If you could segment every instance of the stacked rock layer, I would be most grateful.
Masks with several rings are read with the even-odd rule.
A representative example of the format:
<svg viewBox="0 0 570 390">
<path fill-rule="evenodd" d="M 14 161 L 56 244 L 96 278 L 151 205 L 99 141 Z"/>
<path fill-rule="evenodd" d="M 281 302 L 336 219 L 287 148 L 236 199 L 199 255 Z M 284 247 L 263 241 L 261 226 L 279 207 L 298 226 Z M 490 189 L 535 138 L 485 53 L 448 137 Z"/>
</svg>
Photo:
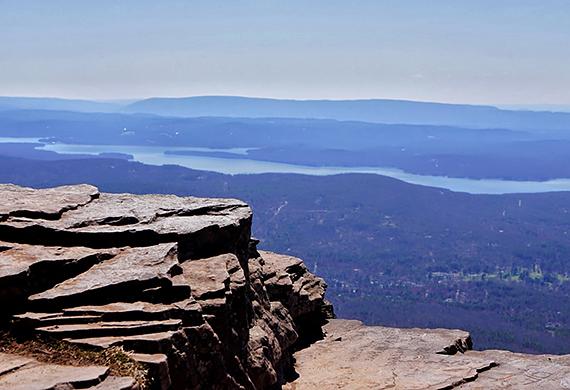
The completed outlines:
<svg viewBox="0 0 570 390">
<path fill-rule="evenodd" d="M 149 368 L 157 389 L 260 389 L 279 387 L 292 368 L 294 346 L 318 337 L 331 308 L 324 298 L 325 282 L 309 273 L 300 259 L 256 250 L 256 241 L 250 238 L 252 211 L 244 202 L 230 199 L 204 199 L 159 195 L 101 194 L 94 186 L 82 185 L 37 190 L 0 184 L 0 312 L 2 324 L 21 334 L 50 336 L 88 349 L 103 349 L 113 346 L 121 346 Z M 34 378 L 20 373 L 30 367 L 45 372 L 47 366 L 27 359 L 21 366 L 0 371 L 0 388 L 20 377 Z M 119 384 L 124 388 L 136 388 L 130 379 L 108 377 L 104 368 L 90 368 L 92 388 L 101 388 L 105 382 Z M 73 377 L 70 367 L 51 371 L 50 385 L 86 388 L 85 382 Z M 0 355 L 0 368 L 13 359 Z"/>
</svg>

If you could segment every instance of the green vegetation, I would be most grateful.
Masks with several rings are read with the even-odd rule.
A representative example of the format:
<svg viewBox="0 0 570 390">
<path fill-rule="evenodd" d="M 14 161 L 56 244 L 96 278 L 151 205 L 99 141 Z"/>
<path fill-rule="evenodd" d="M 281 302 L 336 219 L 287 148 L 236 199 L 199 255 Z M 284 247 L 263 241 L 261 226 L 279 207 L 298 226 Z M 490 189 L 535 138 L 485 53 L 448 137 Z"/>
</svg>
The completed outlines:
<svg viewBox="0 0 570 390">
<path fill-rule="evenodd" d="M 170 166 L 156 167 L 115 159 L 93 159 L 46 161 L 0 157 L 0 181 L 39 187 L 77 183 L 91 183 L 108 192 L 159 193 L 213 197 L 235 197 L 247 201 L 254 209 L 253 235 L 261 240 L 262 248 L 298 256 L 329 283 L 328 295 L 340 317 L 361 319 L 368 323 L 396 326 L 462 328 L 471 332 L 477 348 L 497 348 L 540 353 L 570 353 L 570 241 L 567 236 L 570 231 L 570 193 L 517 194 L 496 196 L 459 193 L 408 184 L 380 176 L 351 174 L 323 177 L 272 174 L 231 176 Z"/>
</svg>

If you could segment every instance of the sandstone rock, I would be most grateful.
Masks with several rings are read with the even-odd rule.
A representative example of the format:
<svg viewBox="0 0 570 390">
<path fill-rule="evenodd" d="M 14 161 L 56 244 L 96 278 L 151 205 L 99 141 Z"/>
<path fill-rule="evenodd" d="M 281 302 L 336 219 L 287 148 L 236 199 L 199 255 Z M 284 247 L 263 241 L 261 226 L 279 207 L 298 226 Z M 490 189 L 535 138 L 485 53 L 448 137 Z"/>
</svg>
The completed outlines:
<svg viewBox="0 0 570 390">
<path fill-rule="evenodd" d="M 23 356 L 16 355 L 12 354 L 8 354 L 0 353 L 0 379 L 4 375 L 8 373 L 12 372 L 22 367 L 35 361 L 34 359 Z"/>
<path fill-rule="evenodd" d="M 12 316 L 14 326 L 22 327 L 30 329 L 31 328 L 35 328 L 64 325 L 69 324 L 85 324 L 99 322 L 102 318 L 99 316 L 66 316 L 61 313 L 32 313 L 31 312 Z"/>
<path fill-rule="evenodd" d="M 163 354 L 146 354 L 136 353 L 131 355 L 132 358 L 140 363 L 144 364 L 149 370 L 149 373 L 153 379 L 159 385 L 155 386 L 161 390 L 166 390 L 170 388 L 172 384 L 169 371 L 168 362 L 168 357 Z"/>
<path fill-rule="evenodd" d="M 567 388 L 570 371 L 570 356 L 536 356 L 512 353 L 504 351 L 473 351 L 465 348 L 463 354 L 457 346 L 469 348 L 471 344 L 470 336 L 464 331 L 441 329 L 401 329 L 362 325 L 359 321 L 341 320 L 331 320 L 325 327 L 327 337 L 308 348 L 295 353 L 297 371 L 301 377 L 286 385 L 284 389 L 406 389 L 450 389 L 454 388 L 477 389 L 560 389 Z M 443 354 L 444 350 L 455 354 Z"/>
<path fill-rule="evenodd" d="M 139 390 L 139 386 L 133 378 L 125 377 L 121 377 L 109 376 L 102 381 L 102 382 L 95 386 L 90 389 L 93 390 Z"/>
<path fill-rule="evenodd" d="M 287 309 L 293 318 L 299 331 L 299 346 L 305 346 L 322 337 L 321 329 L 325 319 L 332 316 L 332 310 L 328 309 L 330 305 L 324 298 L 326 287 L 324 280 L 310 273 L 307 269 L 302 260 L 291 256 L 281 255 L 265 251 L 258 251 L 262 258 L 261 262 L 264 281 L 270 301 L 280 301 Z"/>
<path fill-rule="evenodd" d="M 226 254 L 215 257 L 191 261 L 188 261 L 181 265 L 184 278 L 192 288 L 192 294 L 195 299 L 200 300 L 204 300 L 214 298 L 224 298 L 226 290 L 228 290 L 230 276 L 227 269 L 227 263 L 236 257 L 230 254 Z"/>
<path fill-rule="evenodd" d="M 72 338 L 101 337 L 110 335 L 119 336 L 124 336 L 140 334 L 161 332 L 169 330 L 176 330 L 181 327 L 182 321 L 177 319 L 172 319 L 168 320 L 146 321 L 125 321 L 113 322 L 77 323 L 61 325 L 54 325 L 36 328 L 37 332 L 59 338 Z"/>
<path fill-rule="evenodd" d="M 299 259 L 284 258 L 271 254 L 267 266 L 256 250 L 256 241 L 251 239 L 251 210 L 244 202 L 228 199 L 204 199 L 157 195 L 101 194 L 91 186 L 68 187 L 39 191 L 11 186 L 0 186 L 0 198 L 20 199 L 0 209 L 0 276 L 0 296 L 6 302 L 19 302 L 3 314 L 13 314 L 11 327 L 24 337 L 29 334 L 45 334 L 85 348 L 98 349 L 120 346 L 134 353 L 134 357 L 151 368 L 157 388 L 190 389 L 263 389 L 278 386 L 292 366 L 292 352 L 298 337 L 298 327 L 306 317 L 320 325 L 323 319 L 325 283 L 311 275 Z M 94 384 L 99 389 L 132 387 L 132 379 L 105 377 Z M 290 281 L 282 288 L 272 280 L 278 275 Z M 74 384 L 61 381 L 59 388 L 73 388 Z"/>
<path fill-rule="evenodd" d="M 66 211 L 72 210 L 84 205 L 99 197 L 99 192 L 96 187 L 85 185 L 66 186 L 44 189 L 32 189 L 9 184 L 0 184 L 0 192 L 2 201 L 0 204 L 0 221 L 4 220 L 10 217 L 24 217 L 28 218 L 57 219 Z"/>
<path fill-rule="evenodd" d="M 307 269 L 302 260 L 291 256 L 282 255 L 264 251 L 260 251 L 263 261 L 263 271 L 267 290 L 271 300 L 277 300 L 283 303 L 288 309 L 294 318 L 299 318 L 306 314 L 313 313 L 323 305 L 326 286 L 324 280 L 310 273 Z"/>
<path fill-rule="evenodd" d="M 121 248 L 113 258 L 98 264 L 79 275 L 67 280 L 48 290 L 28 297 L 31 303 L 42 307 L 58 307 L 98 302 L 105 303 L 115 301 L 119 296 L 121 300 L 138 300 L 145 289 L 172 285 L 169 275 L 180 272 L 176 252 L 176 244 L 161 244 L 156 246 L 137 248 Z"/>
<path fill-rule="evenodd" d="M 11 354 L 0 353 L 0 390 L 38 390 L 87 388 L 92 389 L 117 389 L 134 390 L 138 387 L 132 378 L 116 378 L 108 377 L 108 368 L 100 366 L 86 366 L 78 367 L 41 363 L 33 359 Z M 110 378 L 110 382 L 105 381 Z M 112 384 L 114 387 L 107 386 Z"/>
<path fill-rule="evenodd" d="M 96 199 L 81 207 L 69 208 L 67 204 L 60 205 L 59 209 L 70 209 L 49 219 L 37 219 L 6 213 L 0 226 L 0 238 L 7 241 L 51 245 L 74 246 L 85 246 L 94 248 L 154 245 L 169 242 L 178 242 L 180 246 L 179 255 L 181 259 L 205 257 L 223 253 L 233 253 L 246 260 L 251 223 L 251 209 L 244 203 L 236 200 L 218 199 L 185 198 L 163 195 L 103 194 Z M 0 186 L 0 198 L 4 197 L 7 191 Z M 24 196 L 20 202 L 27 202 Z M 58 204 L 57 198 L 51 202 Z"/>
<path fill-rule="evenodd" d="M 570 355 L 561 356 L 551 355 L 532 355 L 493 350 L 487 351 L 469 351 L 466 355 L 474 358 L 493 359 L 498 365 L 490 369 L 480 373 L 475 380 L 461 385 L 461 389 L 477 390 L 492 389 L 539 389 L 543 390 L 570 389 Z"/>
<path fill-rule="evenodd" d="M 75 318 L 90 316 L 95 316 L 107 321 L 128 320 L 176 319 L 181 319 L 184 325 L 195 325 L 202 322 L 201 306 L 192 297 L 179 302 L 169 303 L 152 303 L 139 301 L 137 302 L 116 302 L 104 305 L 79 306 L 77 307 L 66 308 L 62 311 L 67 316 Z"/>
<path fill-rule="evenodd" d="M 66 248 L 60 247 L 48 247 L 16 244 L 0 242 L 4 250 L 0 252 L 0 304 L 4 309 L 3 315 L 24 309 L 23 304 L 28 296 L 34 293 L 52 287 L 56 284 L 87 270 L 92 266 L 113 256 L 107 252 L 81 247 Z"/>
<path fill-rule="evenodd" d="M 103 349 L 115 346 L 123 346 L 126 350 L 144 353 L 161 353 L 167 350 L 171 347 L 173 337 L 177 333 L 174 331 L 165 331 L 167 332 L 148 333 L 133 335 L 101 336 L 100 337 L 72 338 L 63 339 L 75 345 L 84 346 L 95 349 Z"/>
</svg>

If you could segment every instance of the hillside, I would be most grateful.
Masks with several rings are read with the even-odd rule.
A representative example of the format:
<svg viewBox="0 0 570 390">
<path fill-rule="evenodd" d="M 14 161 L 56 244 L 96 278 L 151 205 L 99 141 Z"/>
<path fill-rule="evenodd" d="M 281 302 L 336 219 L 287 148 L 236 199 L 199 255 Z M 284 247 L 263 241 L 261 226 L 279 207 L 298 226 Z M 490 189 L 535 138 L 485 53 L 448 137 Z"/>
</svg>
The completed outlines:
<svg viewBox="0 0 570 390">
<path fill-rule="evenodd" d="M 0 278 L 0 367 L 0 388 L 49 390 L 89 388 L 93 390 L 188 389 L 315 389 L 332 387 L 390 389 L 506 388 L 529 389 L 554 389 L 570 387 L 570 356 L 534 356 L 502 351 L 472 351 L 473 341 L 468 332 L 448 329 L 405 329 L 362 326 L 358 321 L 334 320 L 332 308 L 324 298 L 326 283 L 311 273 L 301 259 L 256 249 L 258 241 L 251 238 L 252 210 L 240 200 L 187 197 L 101 193 L 94 187 L 86 184 L 34 190 L 13 185 L 0 185 Z M 121 372 L 117 365 L 136 367 Z"/>
<path fill-rule="evenodd" d="M 368 167 L 395 168 L 409 173 L 460 178 L 542 181 L 570 177 L 570 166 L 567 162 L 570 151 L 570 132 L 562 131 L 539 134 L 516 130 L 492 129 L 477 129 L 447 126 L 373 123 L 358 121 L 341 121 L 326 119 L 209 117 L 191 118 L 162 117 L 148 114 L 96 113 L 44 110 L 0 110 L 0 138 L 24 137 L 41 139 L 49 148 L 100 147 L 111 145 L 117 152 L 130 153 L 120 149 L 138 148 L 143 155 L 147 151 L 160 151 L 157 159 L 171 158 L 182 159 L 198 158 L 239 159 L 253 160 L 258 165 L 269 162 L 316 167 L 343 167 L 363 170 Z M 0 148 L 9 150 L 16 147 L 0 144 Z M 243 149 L 240 154 L 231 153 L 234 148 Z M 22 157 L 34 157 L 32 149 Z"/>
<path fill-rule="evenodd" d="M 214 116 L 258 118 L 267 117 L 296 118 L 314 118 L 344 120 L 352 120 L 381 123 L 397 123 L 429 125 L 439 125 L 478 128 L 497 128 L 527 130 L 540 133 L 550 130 L 570 130 L 570 114 L 557 112 L 523 111 L 506 110 L 491 106 L 483 106 L 379 99 L 359 100 L 294 100 L 224 96 L 197 96 L 195 97 L 169 98 L 151 98 L 133 103 L 125 107 L 124 111 L 134 113 L 148 113 L 169 116 L 191 117 Z"/>
<path fill-rule="evenodd" d="M 369 324 L 411 327 L 454 327 L 469 330 L 480 348 L 502 348 L 533 353 L 570 353 L 570 313 L 560 308 L 569 307 L 570 269 L 567 260 L 570 255 L 568 213 L 570 209 L 569 193 L 552 193 L 529 195 L 477 196 L 412 185 L 376 175 L 344 175 L 325 177 L 268 174 L 230 176 L 172 166 L 156 167 L 121 160 L 103 159 L 49 161 L 3 158 L 0 165 L 0 181 L 38 187 L 77 183 L 92 183 L 109 192 L 156 193 L 202 196 L 234 197 L 246 200 L 256 213 L 252 233 L 262 241 L 262 248 L 306 258 L 309 268 L 329 281 L 329 297 L 342 317 L 362 319 Z"/>
</svg>

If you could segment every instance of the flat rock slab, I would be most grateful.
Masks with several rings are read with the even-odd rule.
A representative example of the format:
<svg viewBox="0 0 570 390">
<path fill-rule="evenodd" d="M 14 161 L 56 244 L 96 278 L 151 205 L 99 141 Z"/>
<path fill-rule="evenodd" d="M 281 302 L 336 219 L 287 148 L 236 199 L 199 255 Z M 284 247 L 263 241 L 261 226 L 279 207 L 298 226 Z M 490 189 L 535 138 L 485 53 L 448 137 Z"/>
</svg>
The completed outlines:
<svg viewBox="0 0 570 390">
<path fill-rule="evenodd" d="M 140 335 L 124 336 L 114 336 L 96 337 L 76 339 L 70 338 L 64 340 L 66 341 L 79 346 L 83 346 L 98 349 L 103 349 L 120 345 L 127 346 L 126 349 L 139 350 L 143 350 L 148 353 L 152 353 L 161 352 L 168 348 L 171 342 L 172 337 L 177 333 L 173 331 L 166 331 L 168 332 L 150 333 Z"/>
<path fill-rule="evenodd" d="M 44 363 L 17 355 L 0 353 L 0 365 L 3 369 L 0 372 L 0 390 L 45 390 L 57 388 L 87 388 L 100 384 L 107 376 L 109 368 L 100 366 L 66 366 Z M 4 368 L 9 365 L 13 365 L 12 370 L 6 371 Z"/>
<path fill-rule="evenodd" d="M 99 196 L 99 192 L 96 187 L 89 185 L 80 185 L 66 186 L 44 189 L 35 189 L 17 186 L 10 184 L 0 184 L 0 198 L 2 201 L 0 204 L 0 221 L 12 217 L 42 218 L 45 219 L 57 219 L 66 211 L 74 209 L 87 204 Z"/>
<path fill-rule="evenodd" d="M 161 244 L 149 247 L 119 249 L 114 257 L 95 265 L 83 273 L 65 281 L 46 291 L 30 296 L 29 301 L 38 305 L 57 306 L 64 305 L 68 306 L 80 303 L 88 303 L 94 300 L 103 303 L 116 300 L 119 298 L 136 300 L 136 294 L 145 289 L 168 286 L 172 284 L 169 278 L 179 265 L 177 258 L 177 244 Z"/>
<path fill-rule="evenodd" d="M 121 377 L 109 376 L 102 382 L 97 385 L 90 388 L 90 390 L 138 390 L 139 386 L 133 378 L 127 377 Z"/>
<path fill-rule="evenodd" d="M 226 254 L 210 258 L 190 261 L 188 261 L 182 264 L 183 273 L 183 277 L 191 287 L 193 297 L 199 300 L 215 298 L 224 298 L 225 291 L 229 289 L 230 276 L 227 270 L 227 265 L 237 260 L 235 256 L 230 254 Z"/>
<path fill-rule="evenodd" d="M 75 316 L 99 316 L 103 319 L 108 320 L 137 320 L 160 319 L 166 319 L 173 318 L 185 320 L 194 320 L 201 317 L 201 306 L 193 299 L 187 299 L 182 301 L 167 304 L 143 302 L 116 302 L 104 305 L 90 305 L 67 308 L 63 310 L 66 316 L 72 317 Z"/>
<path fill-rule="evenodd" d="M 52 189 L 58 195 L 50 197 L 41 190 L 26 189 L 15 186 L 0 186 L 0 200 L 22 192 L 20 203 L 0 208 L 0 240 L 44 245 L 85 246 L 96 248 L 131 246 L 145 246 L 168 242 L 177 242 L 183 245 L 184 251 L 180 253 L 184 259 L 221 250 L 217 254 L 235 251 L 237 246 L 247 247 L 252 213 L 248 205 L 238 200 L 185 197 L 166 195 L 99 194 L 95 188 L 90 186 L 76 186 Z M 38 211 L 45 207 L 46 213 L 32 213 L 16 212 L 29 203 Z M 50 206 L 35 200 L 47 197 Z M 73 194 L 80 194 L 83 198 L 76 200 Z M 63 195 L 70 191 L 70 200 Z"/>
<path fill-rule="evenodd" d="M 14 371 L 30 363 L 34 362 L 34 359 L 22 356 L 2 353 L 0 353 L 0 378 L 7 373 Z"/>
<path fill-rule="evenodd" d="M 23 309 L 22 303 L 30 295 L 49 288 L 88 269 L 92 266 L 113 256 L 105 251 L 82 247 L 65 247 L 37 246 L 0 242 L 0 247 L 4 248 L 0 252 L 0 305 L 4 310 L 0 315 L 5 315 Z"/>
<path fill-rule="evenodd" d="M 492 360 L 485 357 L 466 358 L 463 354 L 447 355 L 437 353 L 449 345 L 454 345 L 459 339 L 468 340 L 469 334 L 464 331 L 440 329 L 406 329 L 364 326 L 361 322 L 349 320 L 332 320 L 325 326 L 326 338 L 295 354 L 296 362 L 295 368 L 301 377 L 286 385 L 284 389 L 400 389 L 404 390 L 425 389 L 442 389 L 477 375 L 478 371 L 486 369 L 493 364 Z"/>
<path fill-rule="evenodd" d="M 405 329 L 374 326 L 365 326 L 358 321 L 346 320 L 332 320 L 325 326 L 326 338 L 295 354 L 297 371 L 300 376 L 294 381 L 285 385 L 284 389 L 394 389 L 411 390 L 418 389 L 517 389 L 540 390 L 570 389 L 570 356 L 525 355 L 502 351 L 468 351 L 451 355 L 441 354 L 447 350 L 453 350 L 452 345 L 469 345 L 469 335 L 464 331 L 441 329 Z"/>
<path fill-rule="evenodd" d="M 493 358 L 499 365 L 490 370 L 480 373 L 477 380 L 464 384 L 461 389 L 477 390 L 498 389 L 532 389 L 549 390 L 570 389 L 570 355 L 531 355 L 495 350 L 469 351 L 466 355 L 481 358 Z"/>
<path fill-rule="evenodd" d="M 97 256 L 103 252 L 97 250 L 83 247 L 75 247 L 67 248 L 63 247 L 37 246 L 7 243 L 0 241 L 0 246 L 5 248 L 0 254 L 0 286 L 4 278 L 14 277 L 32 272 L 31 267 L 33 269 L 43 263 L 53 263 L 47 264 L 44 267 L 57 266 L 59 262 L 64 264 L 81 261 L 81 259 L 91 256 Z"/>
<path fill-rule="evenodd" d="M 81 324 L 54 325 L 45 327 L 37 328 L 38 332 L 61 338 L 79 338 L 83 337 L 87 338 L 101 336 L 116 336 L 151 333 L 172 330 L 177 330 L 181 325 L 183 321 L 176 319 L 168 319 L 170 320 L 150 321 L 130 321 L 108 322 L 100 322 Z"/>
</svg>

